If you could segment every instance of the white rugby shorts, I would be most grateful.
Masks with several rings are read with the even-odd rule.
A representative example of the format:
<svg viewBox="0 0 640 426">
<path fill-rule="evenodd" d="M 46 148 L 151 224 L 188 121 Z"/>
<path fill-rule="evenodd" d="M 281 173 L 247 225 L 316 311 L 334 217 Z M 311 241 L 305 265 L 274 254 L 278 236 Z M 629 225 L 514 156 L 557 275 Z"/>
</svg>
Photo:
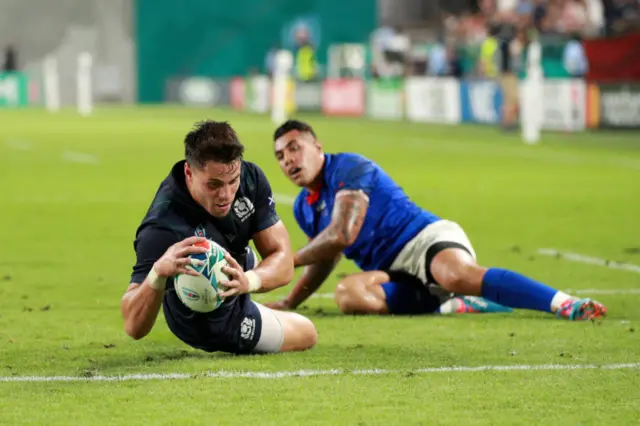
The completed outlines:
<svg viewBox="0 0 640 426">
<path fill-rule="evenodd" d="M 282 347 L 284 339 L 284 329 L 279 319 L 272 310 L 254 301 L 251 301 L 259 310 L 261 317 L 261 334 L 259 340 L 254 349 L 253 352 L 258 353 L 279 353 Z"/>
<path fill-rule="evenodd" d="M 391 271 L 401 271 L 418 278 L 424 285 L 437 284 L 434 281 L 428 268 L 433 258 L 439 252 L 445 249 L 454 247 L 463 249 L 470 253 L 473 258 L 476 259 L 476 254 L 467 235 L 464 231 L 457 223 L 447 220 L 440 220 L 427 226 L 405 245 L 396 258 L 389 269 Z"/>
</svg>

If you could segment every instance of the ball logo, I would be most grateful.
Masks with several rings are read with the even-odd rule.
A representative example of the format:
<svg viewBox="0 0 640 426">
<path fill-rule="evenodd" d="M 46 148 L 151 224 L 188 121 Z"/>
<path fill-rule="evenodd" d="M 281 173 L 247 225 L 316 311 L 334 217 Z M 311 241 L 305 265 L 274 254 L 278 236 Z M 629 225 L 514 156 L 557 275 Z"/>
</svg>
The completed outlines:
<svg viewBox="0 0 640 426">
<path fill-rule="evenodd" d="M 208 280 L 212 283 L 213 286 L 216 281 L 215 278 L 215 272 L 214 267 L 225 255 L 219 251 L 216 247 L 213 247 L 212 250 L 207 259 L 205 259 L 206 263 L 199 272 Z"/>
<path fill-rule="evenodd" d="M 186 287 L 182 289 L 183 296 L 184 295 L 188 300 L 192 301 L 196 301 L 200 300 L 200 296 L 194 291 Z"/>
<path fill-rule="evenodd" d="M 219 305 L 222 301 L 216 291 L 213 291 L 205 290 L 202 300 L 205 304 L 212 304 Z"/>
</svg>

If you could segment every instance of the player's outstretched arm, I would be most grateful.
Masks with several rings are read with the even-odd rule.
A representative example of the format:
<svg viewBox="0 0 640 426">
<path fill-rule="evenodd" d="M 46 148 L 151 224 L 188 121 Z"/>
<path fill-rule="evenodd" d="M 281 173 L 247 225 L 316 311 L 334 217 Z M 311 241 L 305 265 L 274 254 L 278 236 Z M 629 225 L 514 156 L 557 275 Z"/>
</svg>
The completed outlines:
<svg viewBox="0 0 640 426">
<path fill-rule="evenodd" d="M 307 245 L 298 251 L 294 257 L 295 267 L 309 265 L 324 261 L 331 261 L 345 249 L 355 242 L 363 225 L 369 204 L 369 199 L 363 190 L 342 190 L 337 193 L 330 224 Z"/>
<path fill-rule="evenodd" d="M 253 238 L 256 248 L 260 254 L 262 261 L 252 270 L 247 273 L 258 277 L 260 285 L 258 289 L 254 289 L 251 291 L 260 292 L 266 292 L 285 285 L 289 283 L 293 278 L 294 269 L 293 260 L 293 254 L 290 243 L 289 234 L 284 224 L 280 220 L 268 228 L 256 233 Z"/>
<path fill-rule="evenodd" d="M 125 323 L 125 332 L 131 337 L 136 340 L 143 338 L 150 332 L 154 325 L 161 305 L 164 293 L 164 289 L 153 289 L 146 280 L 142 284 L 132 283 L 129 286 L 121 301 L 121 310 Z"/>
<path fill-rule="evenodd" d="M 316 291 L 329 276 L 339 262 L 342 255 L 340 253 L 336 258 L 330 261 L 322 261 L 305 267 L 302 275 L 295 285 L 292 291 L 285 299 L 278 301 L 265 304 L 270 308 L 282 310 L 295 309 Z"/>
<path fill-rule="evenodd" d="M 121 301 L 121 310 L 125 323 L 125 332 L 132 338 L 137 340 L 146 336 L 154 326 L 162 301 L 167 279 L 178 274 L 199 275 L 193 270 L 187 269 L 186 265 L 200 261 L 188 257 L 190 254 L 205 253 L 207 248 L 192 245 L 207 239 L 199 237 L 191 237 L 171 246 L 153 265 L 142 283 L 131 283 Z M 143 256 L 144 248 L 138 254 L 139 258 Z M 142 247 L 146 246 L 143 242 Z"/>
</svg>

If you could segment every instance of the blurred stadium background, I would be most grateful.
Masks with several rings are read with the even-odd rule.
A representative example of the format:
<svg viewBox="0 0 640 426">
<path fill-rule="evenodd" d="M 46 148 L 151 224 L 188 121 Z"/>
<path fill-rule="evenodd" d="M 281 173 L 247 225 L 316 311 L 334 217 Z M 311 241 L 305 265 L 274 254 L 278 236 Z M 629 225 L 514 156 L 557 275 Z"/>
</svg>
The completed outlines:
<svg viewBox="0 0 640 426">
<path fill-rule="evenodd" d="M 640 419 L 640 346 L 636 324 L 640 321 L 640 8 L 636 0 L 0 0 L 0 259 L 0 425 L 31 424 L 156 424 L 404 424 L 519 424 L 632 425 Z M 326 284 L 300 309 L 319 329 L 319 345 L 310 352 L 258 357 L 238 357 L 194 351 L 177 341 L 160 318 L 148 338 L 135 342 L 125 335 L 118 305 L 134 263 L 132 237 L 160 181 L 182 154 L 182 138 L 194 122 L 206 118 L 229 120 L 247 147 L 246 157 L 265 169 L 295 248 L 307 241 L 291 216 L 291 202 L 297 190 L 278 170 L 271 147 L 275 52 L 290 51 L 294 63 L 284 91 L 287 113 L 310 121 L 328 151 L 357 151 L 380 163 L 421 206 L 464 225 L 483 263 L 514 269 L 576 294 L 598 298 L 611 312 L 602 324 L 570 323 L 528 310 L 507 315 L 412 318 L 354 318 L 339 314 L 331 295 L 340 276 L 357 270 L 344 260 Z M 535 147 L 522 143 L 519 130 L 526 57 L 532 39 L 542 43 L 543 138 Z M 255 297 L 273 301 L 289 291 L 289 287 Z"/>
<path fill-rule="evenodd" d="M 281 48 L 291 51 L 295 59 L 288 98 L 289 111 L 315 111 L 330 115 L 366 116 L 374 119 L 403 120 L 454 124 L 466 122 L 499 123 L 507 130 L 518 124 L 518 80 L 527 75 L 524 63 L 528 42 L 535 37 L 542 43 L 544 77 L 544 129 L 578 131 L 603 127 L 640 127 L 640 58 L 639 9 L 637 0 L 417 0 L 281 0 L 270 2 L 239 0 L 230 5 L 225 2 L 154 0 L 28 0 L 1 0 L 0 5 L 0 46 L 4 47 L 4 73 L 0 79 L 0 108 L 43 105 L 43 65 L 47 57 L 57 58 L 61 103 L 68 106 L 76 103 L 77 56 L 86 51 L 93 57 L 92 81 L 94 102 L 134 104 L 165 103 L 217 107 L 264 113 L 270 109 L 270 78 L 274 68 L 274 52 Z"/>
</svg>

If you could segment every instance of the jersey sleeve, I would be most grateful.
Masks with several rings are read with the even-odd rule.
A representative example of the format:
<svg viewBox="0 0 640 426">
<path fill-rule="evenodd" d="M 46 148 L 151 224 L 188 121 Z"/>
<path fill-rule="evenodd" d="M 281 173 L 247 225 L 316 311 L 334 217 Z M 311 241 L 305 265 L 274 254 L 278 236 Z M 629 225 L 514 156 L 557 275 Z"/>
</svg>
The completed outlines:
<svg viewBox="0 0 640 426">
<path fill-rule="evenodd" d="M 130 283 L 134 283 L 141 284 L 144 280 L 157 260 L 165 253 L 167 249 L 178 241 L 177 235 L 172 231 L 167 229 L 154 227 L 144 227 L 138 234 L 134 243 L 134 247 L 136 254 L 136 264 L 134 265 Z"/>
<path fill-rule="evenodd" d="M 275 208 L 275 202 L 270 184 L 264 173 L 259 167 L 255 166 L 255 169 L 257 174 L 255 204 L 255 226 L 254 233 L 262 231 L 272 226 L 278 222 L 280 218 Z"/>
<path fill-rule="evenodd" d="M 362 157 L 354 157 L 342 160 L 331 178 L 332 184 L 338 191 L 343 189 L 352 190 L 361 190 L 369 196 L 374 190 L 378 181 L 378 168 L 374 163 Z"/>
</svg>

